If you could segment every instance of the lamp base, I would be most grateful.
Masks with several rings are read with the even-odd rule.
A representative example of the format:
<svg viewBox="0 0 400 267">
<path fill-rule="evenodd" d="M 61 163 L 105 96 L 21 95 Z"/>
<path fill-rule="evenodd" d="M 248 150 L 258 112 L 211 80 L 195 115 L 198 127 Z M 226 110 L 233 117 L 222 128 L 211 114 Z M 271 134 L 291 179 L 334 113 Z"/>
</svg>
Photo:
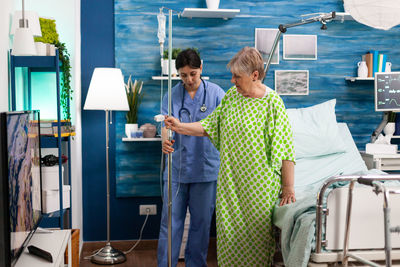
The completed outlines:
<svg viewBox="0 0 400 267">
<path fill-rule="evenodd" d="M 91 258 L 91 262 L 95 263 L 96 264 L 106 265 L 110 265 L 122 263 L 126 261 L 126 257 L 123 252 L 113 248 L 110 243 L 107 243 L 105 247 L 101 248 L 100 251 L 93 256 Z"/>
</svg>

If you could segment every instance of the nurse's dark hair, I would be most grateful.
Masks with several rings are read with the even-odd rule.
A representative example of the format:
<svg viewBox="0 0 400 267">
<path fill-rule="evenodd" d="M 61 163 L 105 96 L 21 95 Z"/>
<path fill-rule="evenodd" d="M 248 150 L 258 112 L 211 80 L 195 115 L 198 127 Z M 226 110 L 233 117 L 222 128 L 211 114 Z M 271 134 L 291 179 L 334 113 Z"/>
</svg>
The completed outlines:
<svg viewBox="0 0 400 267">
<path fill-rule="evenodd" d="M 201 60 L 198 54 L 195 50 L 189 48 L 180 52 L 177 56 L 175 63 L 176 69 L 178 70 L 183 67 L 188 66 L 191 68 L 192 68 L 196 69 L 201 67 Z"/>
<path fill-rule="evenodd" d="M 231 71 L 231 72 L 235 74 L 244 73 L 250 76 L 254 71 L 258 71 L 258 80 L 262 81 L 265 75 L 263 59 L 261 55 L 257 49 L 252 47 L 244 47 L 231 59 L 227 66 Z"/>
</svg>

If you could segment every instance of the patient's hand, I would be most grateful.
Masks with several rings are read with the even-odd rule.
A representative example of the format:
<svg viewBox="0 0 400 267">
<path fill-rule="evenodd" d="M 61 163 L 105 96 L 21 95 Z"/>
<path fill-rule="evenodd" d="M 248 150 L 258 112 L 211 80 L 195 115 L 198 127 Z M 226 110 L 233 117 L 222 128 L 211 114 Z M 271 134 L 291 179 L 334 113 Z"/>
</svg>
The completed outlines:
<svg viewBox="0 0 400 267">
<path fill-rule="evenodd" d="M 295 193 L 294 187 L 292 186 L 282 186 L 282 191 L 280 205 L 281 206 L 288 204 L 290 204 L 296 202 Z"/>
</svg>

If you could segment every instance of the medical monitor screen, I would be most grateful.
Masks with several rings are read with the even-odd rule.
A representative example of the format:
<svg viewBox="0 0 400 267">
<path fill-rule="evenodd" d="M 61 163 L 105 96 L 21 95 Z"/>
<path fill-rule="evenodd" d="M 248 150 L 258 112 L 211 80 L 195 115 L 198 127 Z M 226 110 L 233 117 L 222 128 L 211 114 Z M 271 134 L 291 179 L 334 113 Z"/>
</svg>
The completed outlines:
<svg viewBox="0 0 400 267">
<path fill-rule="evenodd" d="M 375 111 L 400 111 L 400 72 L 392 72 L 388 73 L 375 73 Z"/>
</svg>

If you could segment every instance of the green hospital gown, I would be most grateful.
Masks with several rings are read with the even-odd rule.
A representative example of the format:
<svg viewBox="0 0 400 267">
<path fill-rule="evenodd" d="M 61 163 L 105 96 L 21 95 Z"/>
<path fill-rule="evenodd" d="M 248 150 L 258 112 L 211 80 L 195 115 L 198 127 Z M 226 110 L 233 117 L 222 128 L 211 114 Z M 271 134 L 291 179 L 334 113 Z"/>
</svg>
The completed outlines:
<svg viewBox="0 0 400 267">
<path fill-rule="evenodd" d="M 262 266 L 271 266 L 275 247 L 275 241 L 272 225 L 272 215 L 273 207 L 279 197 L 281 186 L 281 170 L 282 160 L 294 161 L 294 154 L 292 132 L 282 99 L 275 92 L 267 87 L 268 93 L 264 98 L 253 98 L 245 97 L 238 93 L 236 87 L 232 87 L 227 93 L 218 107 L 206 118 L 200 122 L 215 146 L 220 152 L 220 165 L 217 190 L 216 216 L 217 220 L 217 255 L 219 267 Z"/>
</svg>

